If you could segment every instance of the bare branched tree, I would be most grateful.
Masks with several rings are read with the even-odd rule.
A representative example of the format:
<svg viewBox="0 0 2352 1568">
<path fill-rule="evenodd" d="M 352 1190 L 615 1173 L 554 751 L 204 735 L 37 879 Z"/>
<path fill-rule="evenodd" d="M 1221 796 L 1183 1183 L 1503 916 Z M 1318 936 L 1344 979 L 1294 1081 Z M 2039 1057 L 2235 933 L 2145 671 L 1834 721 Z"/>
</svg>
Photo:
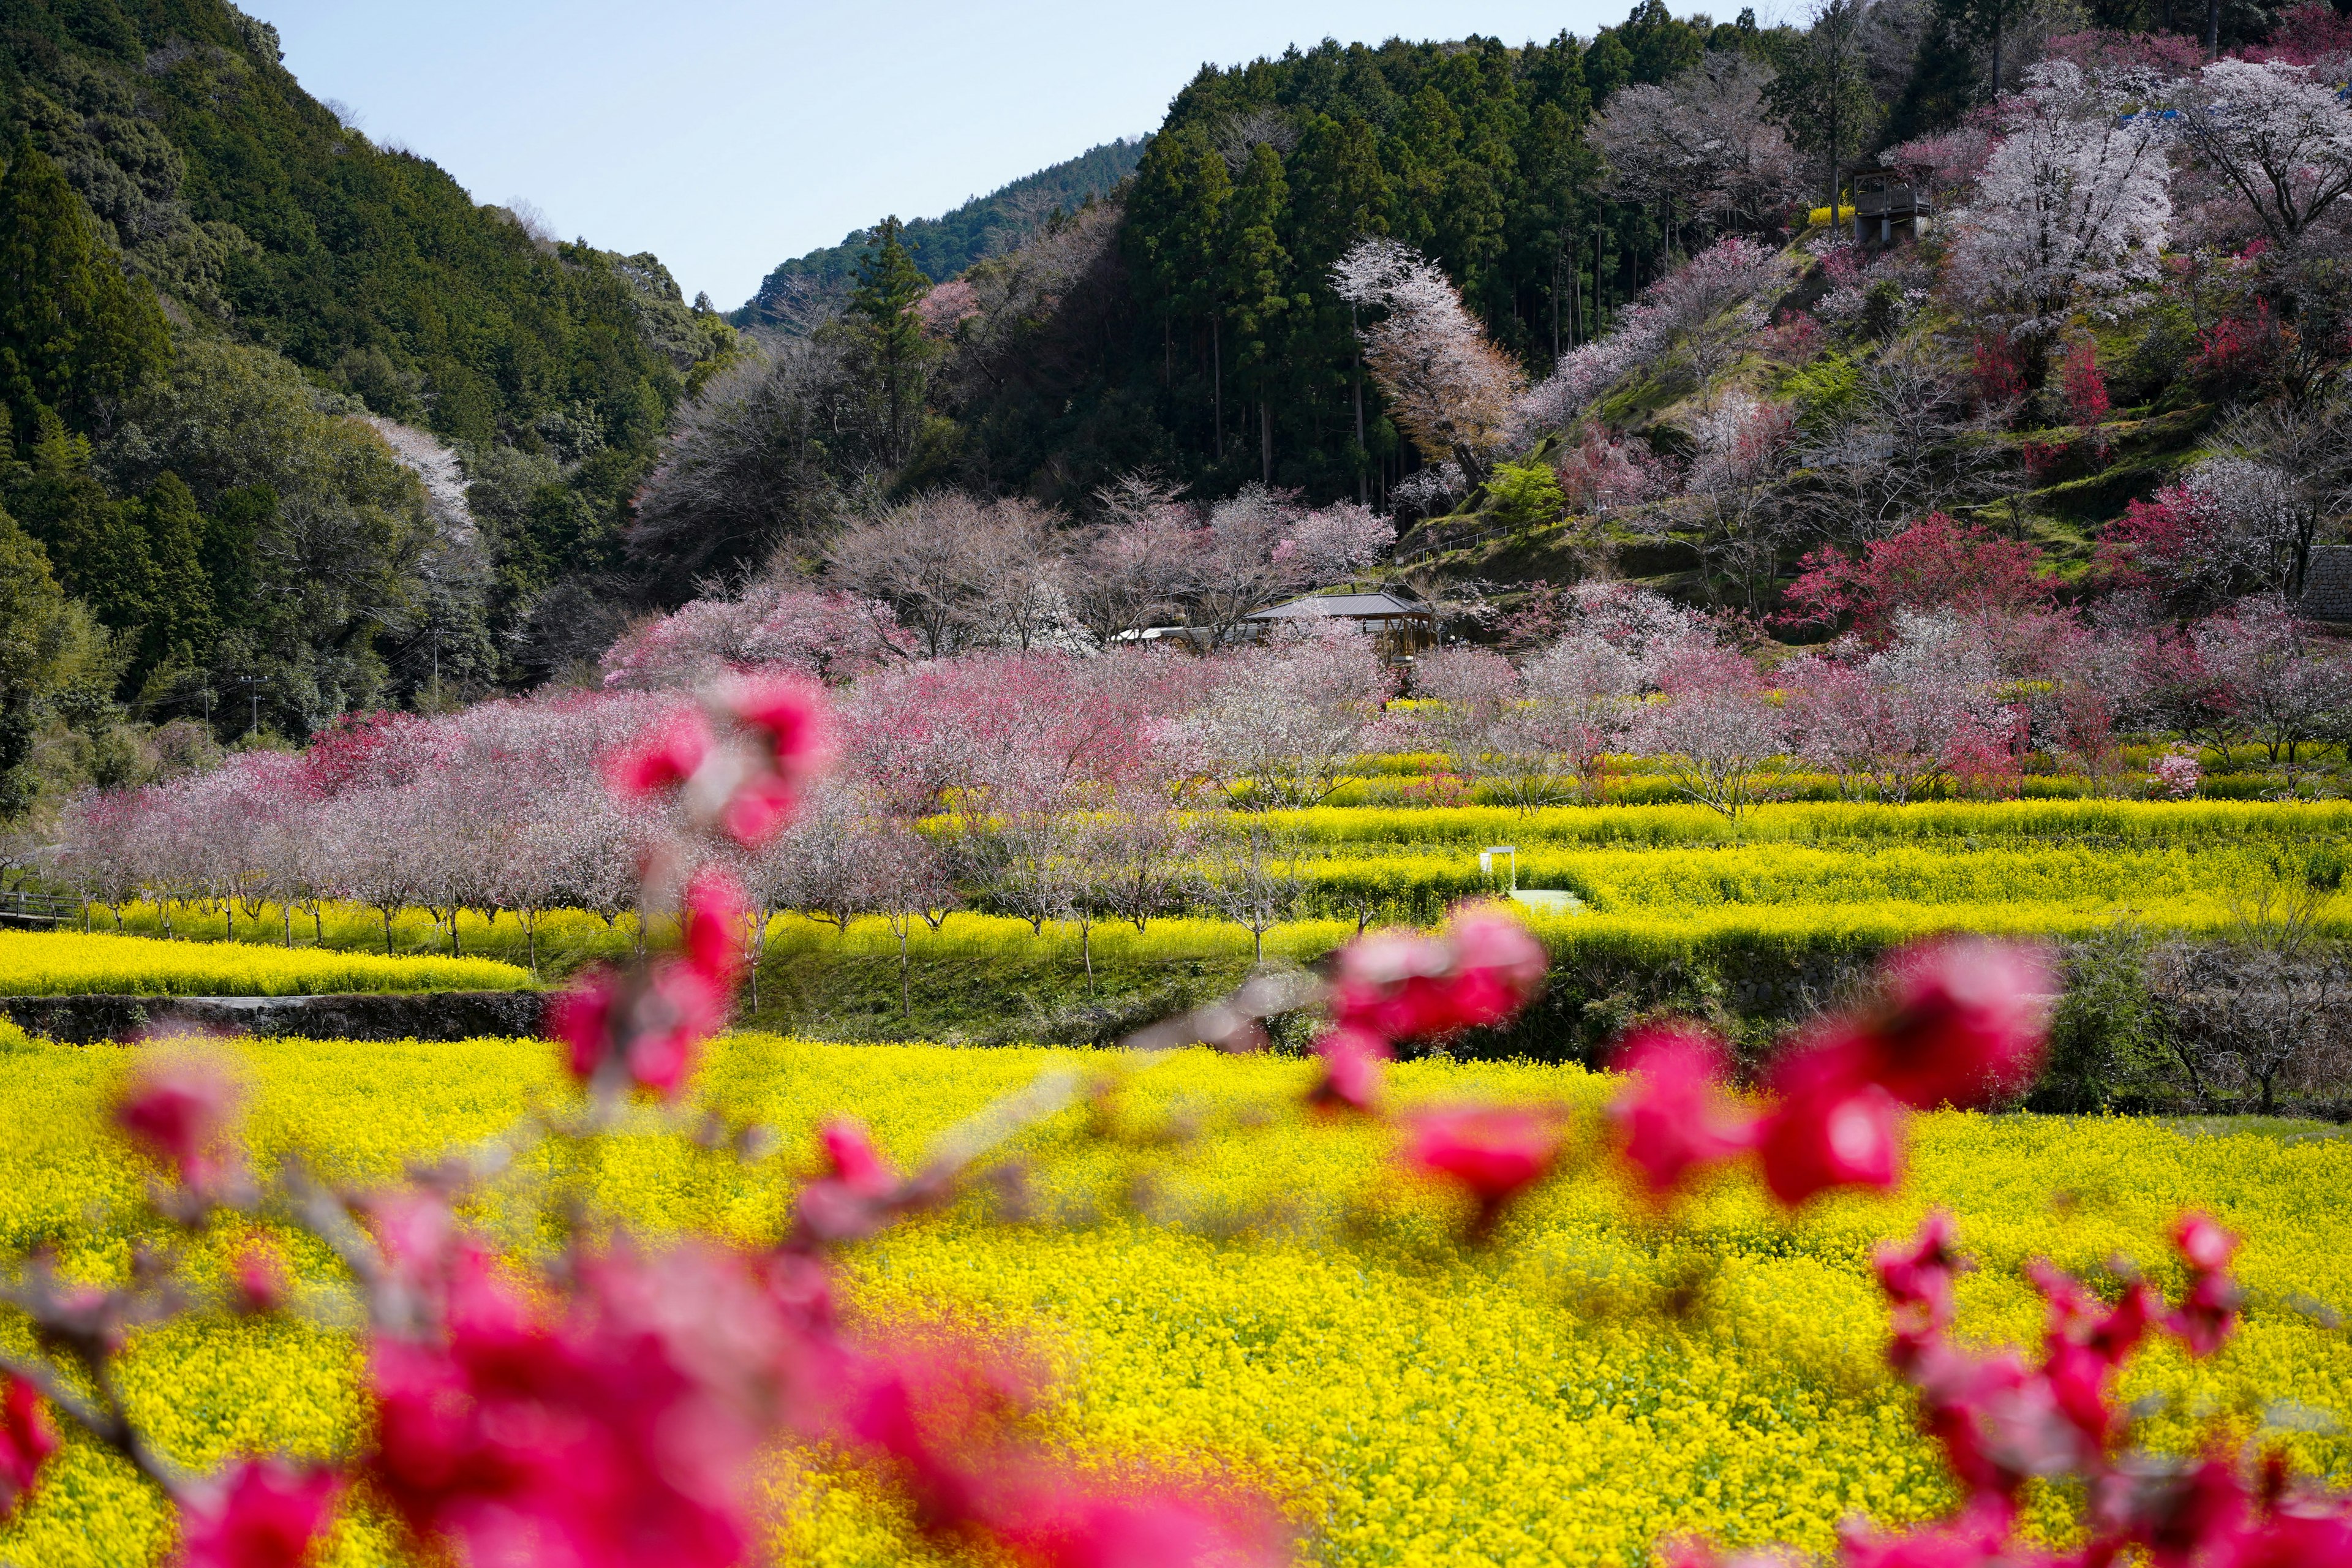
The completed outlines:
<svg viewBox="0 0 2352 1568">
<path fill-rule="evenodd" d="M 681 410 L 669 449 L 639 499 L 628 548 L 656 594 L 677 603 L 691 596 L 705 581 L 730 579 L 785 546 L 815 539 L 843 504 L 842 460 L 863 448 L 861 400 L 838 333 L 823 332 L 772 341 L 716 376 L 699 396 Z"/>
<path fill-rule="evenodd" d="M 1774 226 L 1801 190 L 1801 176 L 1796 153 L 1764 106 L 1764 94 L 1773 77 L 1770 68 L 1744 54 L 1715 50 L 1667 84 L 1627 86 L 1612 96 L 1589 135 L 1609 165 L 1612 185 L 1627 197 L 1657 212 L 1669 233 L 1679 233 L 1692 219 L 1715 229 L 1760 234 Z"/>
<path fill-rule="evenodd" d="M 828 576 L 840 586 L 887 605 L 919 640 L 927 658 L 974 647 L 1003 646 L 1029 649 L 1048 639 L 1068 622 L 1066 544 L 1056 514 L 1019 498 L 988 500 L 959 490 L 938 490 L 850 522 L 827 547 Z"/>
<path fill-rule="evenodd" d="M 1264 963 L 1264 936 L 1269 929 L 1286 920 L 1295 918 L 1308 885 L 1297 839 L 1275 828 L 1262 816 L 1234 816 L 1226 821 L 1202 854 L 1197 895 L 1225 918 L 1248 929 L 1253 936 L 1255 963 Z"/>
<path fill-rule="evenodd" d="M 1196 520 L 1192 510 L 1178 500 L 1179 488 L 1150 472 L 1129 474 L 1096 493 L 1102 520 L 1087 532 L 1074 559 L 1067 592 L 1072 616 L 1103 647 L 1125 634 L 1173 616 L 1186 577 Z"/>
<path fill-rule="evenodd" d="M 1804 509 L 1812 523 L 1841 543 L 1854 549 L 1895 534 L 1922 514 L 1987 499 L 1996 493 L 2009 460 L 2005 445 L 1990 437 L 1987 421 L 1972 414 L 1964 386 L 1922 356 L 1895 351 L 1862 366 L 1853 401 L 1816 436 L 1800 445 L 1798 456 L 1812 480 Z"/>
<path fill-rule="evenodd" d="M 2232 1067 L 2259 1091 L 2259 1107 L 2265 1114 L 2276 1109 L 2276 1089 L 2282 1078 L 2293 1079 L 2306 1057 L 2344 1028 L 2352 994 L 2343 944 L 2326 931 L 2330 895 L 2299 883 L 2278 882 L 2241 896 L 2233 903 L 2233 926 L 2217 942 L 2181 941 L 2162 944 L 2150 957 L 2150 985 L 2164 1017 L 2168 1042 L 2200 1100 L 2212 1089 L 2217 1070 Z"/>
</svg>

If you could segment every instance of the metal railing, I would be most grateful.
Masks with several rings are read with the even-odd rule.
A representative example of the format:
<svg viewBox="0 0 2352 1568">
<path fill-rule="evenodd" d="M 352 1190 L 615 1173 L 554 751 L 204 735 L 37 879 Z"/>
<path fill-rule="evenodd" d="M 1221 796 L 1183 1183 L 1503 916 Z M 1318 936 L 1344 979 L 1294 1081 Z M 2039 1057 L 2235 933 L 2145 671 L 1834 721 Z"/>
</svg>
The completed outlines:
<svg viewBox="0 0 2352 1568">
<path fill-rule="evenodd" d="M 18 925 L 52 927 L 80 922 L 82 907 L 79 901 L 71 898 L 17 890 L 0 891 L 0 925 Z"/>
</svg>

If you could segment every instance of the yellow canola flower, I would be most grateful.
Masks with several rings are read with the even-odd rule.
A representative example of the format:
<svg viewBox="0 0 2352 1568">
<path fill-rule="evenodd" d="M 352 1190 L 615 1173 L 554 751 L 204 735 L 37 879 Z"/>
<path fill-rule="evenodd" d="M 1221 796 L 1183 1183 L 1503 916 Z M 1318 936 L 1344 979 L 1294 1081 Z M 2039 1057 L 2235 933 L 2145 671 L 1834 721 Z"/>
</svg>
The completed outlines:
<svg viewBox="0 0 2352 1568">
<path fill-rule="evenodd" d="M 500 962 L 478 958 L 410 957 L 270 947 L 249 943 L 169 942 L 105 933 L 0 931 L 0 994 L 294 995 L 354 992 L 519 989 L 531 984 L 528 971 Z"/>
<path fill-rule="evenodd" d="M 854 1113 L 903 1165 L 944 1131 L 1051 1066 L 1104 1077 L 1106 1090 L 1018 1140 L 1035 1167 L 1033 1217 L 1005 1224 L 974 1196 L 848 1254 L 845 1308 L 868 1326 L 973 1325 L 1027 1345 L 1051 1374 L 1034 1435 L 1100 1468 L 1153 1464 L 1207 1486 L 1267 1491 L 1295 1524 L 1301 1563 L 1650 1564 L 1661 1538 L 1698 1532 L 1732 1546 L 1826 1550 L 1850 1515 L 1899 1526 L 1948 1510 L 1953 1488 L 1883 1361 L 1886 1316 L 1867 1268 L 1872 1248 L 1944 1205 L 1982 1267 L 1962 1282 L 1961 1331 L 1975 1341 L 2032 1343 L 2042 1317 L 2022 1271 L 2037 1257 L 2084 1271 L 2121 1255 L 2179 1290 L 2164 1229 L 2183 1207 L 2203 1207 L 2248 1238 L 2239 1271 L 2252 1301 L 2243 1331 L 2208 1363 L 2160 1349 L 2133 1366 L 2123 1394 L 2147 1402 L 2143 1436 L 2168 1452 L 2194 1452 L 2220 1421 L 2245 1433 L 2291 1405 L 2275 1436 L 2304 1470 L 2352 1482 L 2352 1347 L 2294 1303 L 2352 1306 L 2352 1142 L 2329 1135 L 2190 1135 L 2161 1121 L 1940 1113 L 1913 1120 L 1910 1184 L 1897 1196 L 1842 1196 L 1785 1219 L 1746 1178 L 1719 1179 L 1665 1220 L 1596 1173 L 1563 1176 L 1509 1215 L 1492 1247 L 1465 1247 L 1451 1204 L 1395 1173 L 1390 1134 L 1375 1125 L 1286 1114 L 1313 1064 L 1187 1051 L 1141 1069 L 1109 1053 L 837 1046 L 743 1034 L 714 1043 L 698 1086 L 715 1103 L 782 1135 L 777 1155 L 740 1167 L 647 1121 L 630 1126 L 579 1173 L 593 1204 L 647 1233 L 710 1228 L 753 1245 L 781 1237 L 821 1119 Z M 408 1159 L 472 1144 L 571 1090 L 546 1045 L 497 1041 L 384 1045 L 284 1040 L 235 1047 L 257 1169 L 299 1147 L 341 1180 L 389 1181 Z M 168 1452 L 201 1466 L 242 1450 L 349 1457 L 366 1443 L 360 1347 L 336 1319 L 328 1262 L 312 1243 L 285 1237 L 316 1321 L 198 1314 L 139 1339 L 125 1368 L 128 1395 Z M 45 1243 L 80 1278 L 121 1279 L 135 1246 L 172 1240 L 138 1205 L 152 1172 L 100 1126 L 129 1052 L 37 1046 L 10 1051 L 0 1084 L 0 1258 Z M 781 1561 L 847 1565 L 947 1563 L 877 1477 L 821 1449 L 780 1453 L 763 1477 L 768 1542 Z M 159 1563 L 170 1550 L 164 1510 L 119 1464 L 74 1441 L 17 1521 L 0 1529 L 0 1562 L 67 1567 Z M 1398 1100 L 1491 1097 L 1562 1102 L 1588 1135 L 1613 1086 L 1578 1068 L 1425 1061 L 1395 1069 Z M 356 1504 L 322 1559 L 352 1567 L 404 1562 L 388 1522 Z M 529 1251 L 547 1240 L 489 1193 L 476 1217 L 502 1245 Z M 187 1243 L 198 1276 L 226 1268 L 245 1230 Z M 2037 1496 L 2034 1518 L 2063 1533 L 2072 1503 Z M 0 1348 L 30 1350 L 22 1321 L 0 1311 Z"/>
</svg>

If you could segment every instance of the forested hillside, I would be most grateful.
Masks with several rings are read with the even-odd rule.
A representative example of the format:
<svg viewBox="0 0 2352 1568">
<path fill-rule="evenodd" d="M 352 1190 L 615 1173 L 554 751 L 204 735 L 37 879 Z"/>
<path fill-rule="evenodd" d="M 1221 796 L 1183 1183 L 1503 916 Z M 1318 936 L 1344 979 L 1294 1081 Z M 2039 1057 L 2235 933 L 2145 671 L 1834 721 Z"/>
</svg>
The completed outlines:
<svg viewBox="0 0 2352 1568">
<path fill-rule="evenodd" d="M 903 225 L 902 241 L 914 266 L 933 282 L 947 281 L 983 258 L 1018 247 L 1055 211 L 1074 212 L 1090 201 L 1108 195 L 1134 172 L 1149 141 L 1140 137 L 1108 142 L 970 200 L 940 218 L 915 218 Z M 851 285 L 866 246 L 866 231 L 860 228 L 839 244 L 783 262 L 770 273 L 751 300 L 729 316 L 736 326 L 789 329 L 797 321 L 807 294 L 837 294 Z"/>
<path fill-rule="evenodd" d="M 1134 174 L 1110 202 L 1056 222 L 1018 250 L 982 260 L 926 299 L 919 367 L 928 416 L 889 441 L 831 428 L 821 455 L 810 432 L 866 400 L 854 372 L 875 321 L 870 291 L 836 323 L 837 347 L 786 352 L 759 394 L 690 417 L 687 456 L 705 459 L 705 423 L 736 431 L 723 445 L 763 475 L 790 471 L 802 503 L 772 498 L 745 510 L 740 485 L 714 494 L 706 461 L 681 467 L 693 494 L 656 495 L 641 549 L 662 556 L 683 531 L 672 510 L 730 519 L 701 538 L 697 571 L 739 567 L 879 480 L 886 494 L 954 481 L 1076 507 L 1112 477 L 1149 466 L 1209 497 L 1256 481 L 1376 501 L 1421 462 L 1363 375 L 1352 310 L 1333 289 L 1328 268 L 1357 237 L 1387 234 L 1437 258 L 1498 343 L 1538 377 L 1670 267 L 1721 232 L 1763 232 L 1783 223 L 1818 122 L 1867 96 L 1873 134 L 1946 122 L 1981 100 L 1984 62 L 1965 21 L 1916 0 L 1845 1 L 1847 39 L 1827 91 L 1761 95 L 1784 64 L 1801 86 L 1810 36 L 1801 29 L 1672 15 L 1659 0 L 1643 0 L 1619 26 L 1520 47 L 1478 37 L 1450 43 L 1325 44 L 1229 68 L 1205 68 L 1178 95 Z M 1600 108 L 1628 89 L 1660 93 L 1696 79 L 1710 84 L 1716 139 L 1748 163 L 1775 163 L 1726 202 L 1701 171 L 1687 191 L 1657 192 L 1613 166 L 1592 140 Z M 1852 123 L 1822 132 L 1850 158 L 1860 142 Z M 920 279 L 910 226 L 899 239 Z"/>
<path fill-rule="evenodd" d="M 0 773 L 28 787 L 21 767 L 45 732 L 51 776 L 109 775 L 137 765 L 113 720 L 240 715 L 240 725 L 299 735 L 353 708 L 461 697 L 532 676 L 568 652 L 544 631 L 615 568 L 630 497 L 656 457 L 674 406 L 732 343 L 733 332 L 705 302 L 689 308 L 658 259 L 561 243 L 469 195 L 429 161 L 370 142 L 307 95 L 283 68 L 274 30 L 218 0 L 11 2 L 0 7 L 0 393 L 9 416 L 13 462 L 0 486 L 23 649 L 0 674 Z M 452 450 L 435 498 L 360 415 L 418 426 Z"/>
<path fill-rule="evenodd" d="M 2232 204 L 2233 174 L 2180 138 L 2132 132 L 2141 179 L 2178 171 L 2179 224 L 2132 234 L 2133 268 L 2165 267 L 2200 288 L 2095 292 L 2063 306 L 2069 326 L 1990 302 L 1979 268 L 1952 264 L 1948 222 L 2021 197 L 1978 184 L 1995 146 L 2029 123 L 2062 145 L 2195 86 L 2205 58 L 2275 59 L 2333 85 L 2344 19 L 2326 5 L 2221 5 L 2196 15 L 2144 0 L 2105 0 L 2086 9 L 1937 0 L 1824 0 L 1799 21 L 1716 20 L 1646 0 L 1590 38 L 1322 45 L 1199 75 L 1177 96 L 1131 178 L 1107 200 L 1057 217 L 1026 244 L 934 283 L 895 223 L 872 230 L 845 297 L 812 310 L 685 412 L 673 458 L 642 498 L 630 552 L 657 598 L 768 566 L 821 567 L 839 525 L 943 488 L 1026 498 L 1073 521 L 1117 521 L 1105 489 L 1143 474 L 1200 508 L 1260 484 L 1314 503 L 1353 499 L 1408 521 L 1467 508 L 1487 548 L 1449 554 L 1423 530 L 1408 552 L 1474 597 L 1601 572 L 1645 576 L 1677 595 L 1774 613 L 1809 549 L 1858 543 L 1845 511 L 1876 509 L 1865 533 L 1942 504 L 2045 545 L 2071 579 L 2087 568 L 2097 533 L 2203 457 L 2224 415 L 2336 384 L 2325 242 L 2263 236 Z M 1468 360 L 1411 410 L 1370 350 L 1405 314 L 1388 282 L 1343 289 L 1339 263 L 1369 238 L 1436 268 L 1412 284 Z M 1727 566 L 1721 509 L 1690 489 L 1717 470 L 1698 462 L 1734 394 L 1777 420 L 1770 479 L 1745 485 L 1737 506 L 1745 564 Z M 1858 173 L 1891 159 L 1927 208 L 1916 245 L 1856 246 L 1844 209 Z M 2290 359 L 2326 363 L 2319 383 L 2203 353 L 2200 332 L 2278 331 L 2294 295 L 2326 310 Z M 2091 337 L 2122 431 L 2095 434 L 2055 354 Z M 2072 68 L 2089 87 L 2060 91 L 2034 73 Z"/>
<path fill-rule="evenodd" d="M 1800 25 L 1674 16 L 1654 0 L 1588 39 L 1323 45 L 1196 76 L 1149 142 L 1103 146 L 934 221 L 881 223 L 858 245 L 785 265 L 747 310 L 749 342 L 656 261 L 561 241 L 343 125 L 284 71 L 271 30 L 217 0 L 0 1 L 0 399 L 11 420 L 0 598 L 16 607 L 0 656 L 0 771 L 19 805 L 37 784 L 135 779 L 249 730 L 298 738 L 359 709 L 438 705 L 590 669 L 635 618 L 751 581 L 882 584 L 888 571 L 845 566 L 844 542 L 922 497 L 1015 552 L 982 574 L 1090 626 L 1074 554 L 1120 520 L 1184 518 L 1286 516 L 1342 500 L 1423 526 L 1387 566 L 1493 636 L 1530 584 L 1613 574 L 1758 618 L 1780 615 L 1813 550 L 1857 551 L 1937 508 L 2035 543 L 2074 584 L 2126 511 L 2210 460 L 2285 461 L 2265 408 L 2334 432 L 2344 398 L 2329 204 L 2299 197 L 2293 232 L 2262 233 L 2210 150 L 2132 132 L 2156 205 L 2123 247 L 2131 287 L 2021 302 L 1968 257 L 2013 190 L 1983 181 L 1995 148 L 2122 128 L 2218 51 L 2336 81 L 2344 21 L 2322 5 L 2283 15 L 2238 0 L 2201 18 L 2122 0 L 2079 12 L 1939 0 L 1825 0 Z M 1895 159 L 1937 210 L 1919 244 L 1864 254 L 1823 205 L 1879 158 Z M 1177 556 L 1156 557 L 1136 614 L 1192 601 Z M 2298 562 L 2343 509 L 2317 501 L 2297 513 Z"/>
</svg>

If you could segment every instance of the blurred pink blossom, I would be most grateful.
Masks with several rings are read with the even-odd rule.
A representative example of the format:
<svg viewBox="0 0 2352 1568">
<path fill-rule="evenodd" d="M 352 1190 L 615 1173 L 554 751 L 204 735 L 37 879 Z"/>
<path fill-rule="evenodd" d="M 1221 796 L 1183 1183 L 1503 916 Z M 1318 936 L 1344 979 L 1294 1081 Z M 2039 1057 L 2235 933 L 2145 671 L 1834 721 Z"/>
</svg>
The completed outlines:
<svg viewBox="0 0 2352 1568">
<path fill-rule="evenodd" d="M 209 1499 L 190 1504 L 183 1512 L 181 1568 L 300 1568 L 310 1558 L 310 1546 L 325 1527 L 342 1485 L 331 1471 L 292 1468 L 274 1460 L 247 1460 L 234 1467 Z"/>
</svg>

